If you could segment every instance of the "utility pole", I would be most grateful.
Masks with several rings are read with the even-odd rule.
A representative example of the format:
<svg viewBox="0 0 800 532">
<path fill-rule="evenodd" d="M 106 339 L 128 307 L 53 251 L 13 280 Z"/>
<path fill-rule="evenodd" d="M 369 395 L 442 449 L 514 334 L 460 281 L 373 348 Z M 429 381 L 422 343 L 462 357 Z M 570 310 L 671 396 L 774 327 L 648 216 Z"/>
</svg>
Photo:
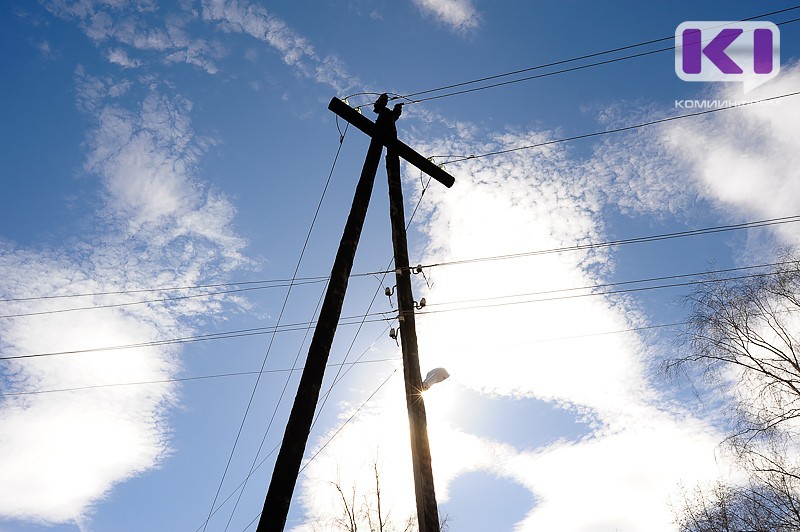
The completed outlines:
<svg viewBox="0 0 800 532">
<path fill-rule="evenodd" d="M 257 528 L 257 532 L 280 532 L 284 529 L 292 496 L 307 443 L 330 351 L 340 316 L 357 245 L 361 234 L 383 147 L 378 138 L 373 138 L 370 144 L 331 273 L 330 279 L 320 312 L 320 316 L 312 339 L 294 403 L 291 411 Z M 378 131 L 394 125 L 388 115 L 382 120 L 380 116 L 375 126 Z"/>
<path fill-rule="evenodd" d="M 418 521 L 420 532 L 439 532 L 440 526 L 434 487 L 425 407 L 422 395 L 422 381 L 419 360 L 414 311 L 415 305 L 411 285 L 411 272 L 409 264 L 399 157 L 392 149 L 387 149 L 386 162 L 390 204 L 390 214 L 396 273 L 396 285 L 399 314 L 399 329 L 403 358 L 405 390 L 410 430 L 412 462 L 414 476 Z"/>
<path fill-rule="evenodd" d="M 409 264 L 399 157 L 403 158 L 449 188 L 454 184 L 454 178 L 417 152 L 398 140 L 394 123 L 400 116 L 401 106 L 397 104 L 392 111 L 385 107 L 388 99 L 384 93 L 375 104 L 375 110 L 379 112 L 379 117 L 391 116 L 392 126 L 377 132 L 371 127 L 369 121 L 348 106 L 334 98 L 329 105 L 329 109 L 362 131 L 373 137 L 380 135 L 387 148 L 386 162 L 390 204 L 390 216 L 394 254 L 401 341 L 403 357 L 405 389 L 410 431 L 412 461 L 419 528 L 420 532 L 439 532 L 440 528 L 433 478 L 425 408 L 422 396 L 422 381 L 419 362 L 414 312 L 415 305 L 411 287 L 411 272 Z"/>
<path fill-rule="evenodd" d="M 337 98 L 330 100 L 329 109 L 371 137 L 371 141 L 350 212 L 331 273 L 331 279 L 323 303 L 295 400 L 285 432 L 256 532 L 280 532 L 284 529 L 293 492 L 299 472 L 331 347 L 340 315 L 349 276 L 372 190 L 383 146 L 387 146 L 387 173 L 389 177 L 392 228 L 397 280 L 406 391 L 411 433 L 412 455 L 420 532 L 439 532 L 438 512 L 434 491 L 425 412 L 421 394 L 422 389 L 413 312 L 414 304 L 411 290 L 399 165 L 399 156 L 448 187 L 455 183 L 452 176 L 397 139 L 394 123 L 400 114 L 400 104 L 392 111 L 386 108 L 388 97 L 384 94 L 376 101 L 374 109 L 379 117 L 374 123 Z"/>
</svg>

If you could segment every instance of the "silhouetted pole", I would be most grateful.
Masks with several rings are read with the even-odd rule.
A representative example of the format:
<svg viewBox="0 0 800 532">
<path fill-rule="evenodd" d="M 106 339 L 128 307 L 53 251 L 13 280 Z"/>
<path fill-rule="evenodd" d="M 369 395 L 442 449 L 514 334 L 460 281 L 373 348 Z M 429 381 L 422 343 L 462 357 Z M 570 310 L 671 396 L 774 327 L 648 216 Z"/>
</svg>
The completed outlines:
<svg viewBox="0 0 800 532">
<path fill-rule="evenodd" d="M 447 187 L 451 187 L 455 180 L 451 175 L 397 139 L 394 123 L 400 115 L 402 107 L 398 105 L 391 111 L 385 106 L 389 99 L 384 93 L 375 104 L 375 109 L 379 114 L 379 121 L 387 120 L 386 127 L 379 127 L 337 98 L 330 100 L 329 109 L 372 138 L 380 140 L 387 148 L 387 174 L 389 182 L 390 214 L 396 270 L 400 328 L 404 365 L 405 386 L 411 437 L 412 459 L 419 528 L 420 532 L 439 532 L 438 508 L 436 503 L 427 430 L 427 423 L 424 405 L 421 394 L 422 385 L 414 317 L 414 304 L 411 286 L 399 161 L 401 157 Z"/>
<path fill-rule="evenodd" d="M 420 393 L 422 388 L 417 351 L 413 312 L 414 305 L 411 290 L 398 155 L 448 187 L 455 183 L 452 176 L 397 139 L 394 123 L 400 114 L 401 106 L 397 105 L 392 112 L 385 107 L 389 97 L 383 93 L 376 102 L 374 109 L 379 115 L 374 123 L 337 98 L 330 100 L 329 109 L 372 137 L 350 212 L 333 266 L 330 280 L 283 439 L 256 532 L 282 532 L 285 526 L 291 501 L 308 439 L 331 347 L 339 319 L 356 249 L 364 222 L 383 145 L 394 153 L 387 161 L 389 180 L 393 241 L 398 272 L 397 279 L 405 376 L 411 435 L 412 453 L 420 532 L 439 532 L 438 513 L 434 492 L 424 406 Z"/>
<path fill-rule="evenodd" d="M 293 407 L 285 431 L 258 526 L 256 532 L 281 532 L 284 528 L 318 400 L 326 366 L 340 315 L 356 250 L 363 226 L 383 146 L 379 139 L 373 138 L 370 143 L 350 211 L 331 272 L 330 280 L 321 309 L 319 319 L 313 336 Z M 381 118 L 380 114 L 376 124 L 379 130 L 391 124 L 391 117 Z"/>
<path fill-rule="evenodd" d="M 411 286 L 411 273 L 409 265 L 399 158 L 394 150 L 387 148 L 386 163 L 389 188 L 390 214 L 396 273 L 396 286 L 400 325 L 399 330 L 402 348 L 405 383 L 405 390 L 410 430 L 412 462 L 414 477 L 418 520 L 420 532 L 440 532 L 439 519 L 434 487 L 425 407 L 422 395 L 422 381 L 419 363 L 414 311 L 415 306 Z"/>
</svg>

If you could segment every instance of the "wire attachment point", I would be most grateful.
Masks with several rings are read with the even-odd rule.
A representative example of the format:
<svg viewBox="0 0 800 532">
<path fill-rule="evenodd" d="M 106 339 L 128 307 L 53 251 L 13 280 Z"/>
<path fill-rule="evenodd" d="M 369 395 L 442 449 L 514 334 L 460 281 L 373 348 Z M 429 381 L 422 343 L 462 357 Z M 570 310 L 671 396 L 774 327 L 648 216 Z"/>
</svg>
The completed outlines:
<svg viewBox="0 0 800 532">
<path fill-rule="evenodd" d="M 391 309 L 395 307 L 393 307 L 392 297 L 394 293 L 396 286 L 396 285 L 391 288 L 387 287 L 385 287 L 385 294 L 389 299 Z"/>
<path fill-rule="evenodd" d="M 417 266 L 412 269 L 412 273 L 417 274 L 422 274 L 423 278 L 425 281 L 429 289 L 433 288 L 432 287 L 423 270 L 423 266 L 418 264 Z"/>
</svg>

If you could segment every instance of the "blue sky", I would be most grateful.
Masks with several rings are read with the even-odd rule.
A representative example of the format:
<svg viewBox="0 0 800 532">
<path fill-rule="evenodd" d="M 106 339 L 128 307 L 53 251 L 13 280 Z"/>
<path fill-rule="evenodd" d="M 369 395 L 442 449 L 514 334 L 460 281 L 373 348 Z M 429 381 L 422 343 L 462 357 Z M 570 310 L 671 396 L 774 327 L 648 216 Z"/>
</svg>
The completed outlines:
<svg viewBox="0 0 800 532">
<path fill-rule="evenodd" d="M 732 21 L 793 7 L 791 3 L 720 2 L 685 3 L 440 0 L 309 2 L 238 0 L 13 0 L 0 7 L 3 72 L 0 142 L 0 352 L 0 532 L 254 530 L 299 376 L 286 370 L 301 365 L 369 139 L 350 128 L 342 141 L 327 103 L 334 95 L 367 107 L 381 91 L 404 95 L 665 37 L 684 21 Z M 426 394 L 437 497 L 454 530 L 669 531 L 681 487 L 737 477 L 719 448 L 734 387 L 689 393 L 686 382 L 665 379 L 659 364 L 680 350 L 678 327 L 661 327 L 684 320 L 687 286 L 572 298 L 610 283 L 772 263 L 779 249 L 797 245 L 796 222 L 675 239 L 538 254 L 531 252 L 800 215 L 799 104 L 799 80 L 796 9 L 766 18 L 781 27 L 781 71 L 775 78 L 745 94 L 741 83 L 693 83 L 677 78 L 672 50 L 503 86 L 407 104 L 398 125 L 400 138 L 437 163 L 690 113 L 675 102 L 778 98 L 770 105 L 748 106 L 629 131 L 447 164 L 457 183 L 448 190 L 404 165 L 407 208 L 411 262 L 431 266 L 415 279 L 415 296 L 429 303 L 417 319 L 422 369 L 445 366 L 452 377 Z M 381 471 L 383 502 L 398 527 L 415 512 L 399 348 L 387 333 L 396 311 L 382 293 L 392 282 L 379 274 L 353 276 L 323 389 L 331 391 L 314 427 L 286 530 L 328 530 L 341 509 L 333 483 L 368 501 L 375 464 Z M 353 272 L 384 272 L 392 260 L 385 174 L 380 170 Z M 668 40 L 595 59 L 601 60 L 673 46 Z M 228 338 L 197 341 L 199 336 L 230 333 Z"/>
</svg>

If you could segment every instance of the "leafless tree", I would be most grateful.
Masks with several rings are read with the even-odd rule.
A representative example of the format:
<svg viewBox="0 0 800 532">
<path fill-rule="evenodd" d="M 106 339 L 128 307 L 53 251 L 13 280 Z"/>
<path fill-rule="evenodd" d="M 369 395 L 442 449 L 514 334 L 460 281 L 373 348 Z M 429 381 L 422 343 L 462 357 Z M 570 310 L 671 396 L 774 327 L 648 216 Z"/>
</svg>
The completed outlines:
<svg viewBox="0 0 800 532">
<path fill-rule="evenodd" d="M 699 488 L 690 496 L 686 494 L 678 519 L 681 530 L 687 532 L 800 530 L 800 464 L 797 459 L 800 448 L 800 258 L 788 257 L 768 273 L 741 277 L 733 281 L 709 277 L 688 298 L 692 308 L 687 335 L 688 354 L 667 364 L 670 370 L 683 369 L 701 376 L 704 382 L 727 387 L 736 401 L 736 408 L 731 420 L 732 432 L 724 443 L 748 474 L 749 482 L 743 486 L 718 485 L 704 490 Z"/>
<path fill-rule="evenodd" d="M 408 516 L 398 522 L 391 517 L 391 510 L 387 511 L 384 506 L 381 489 L 381 478 L 377 461 L 373 461 L 372 466 L 374 486 L 364 491 L 354 484 L 348 488 L 343 487 L 339 478 L 331 483 L 338 497 L 342 512 L 324 525 L 334 529 L 350 532 L 412 532 L 418 529 L 416 516 Z M 448 519 L 445 515 L 441 520 L 441 531 L 446 532 L 448 528 Z"/>
<path fill-rule="evenodd" d="M 787 486 L 777 486 L 756 481 L 747 484 L 733 486 L 720 483 L 705 489 L 698 487 L 691 493 L 683 492 L 683 499 L 677 513 L 677 523 L 680 532 L 796 532 L 798 528 L 798 516 L 793 504 L 796 500 L 793 494 L 787 494 L 786 490 Z M 773 480 L 780 484 L 784 483 L 785 477 L 775 476 Z"/>
</svg>

